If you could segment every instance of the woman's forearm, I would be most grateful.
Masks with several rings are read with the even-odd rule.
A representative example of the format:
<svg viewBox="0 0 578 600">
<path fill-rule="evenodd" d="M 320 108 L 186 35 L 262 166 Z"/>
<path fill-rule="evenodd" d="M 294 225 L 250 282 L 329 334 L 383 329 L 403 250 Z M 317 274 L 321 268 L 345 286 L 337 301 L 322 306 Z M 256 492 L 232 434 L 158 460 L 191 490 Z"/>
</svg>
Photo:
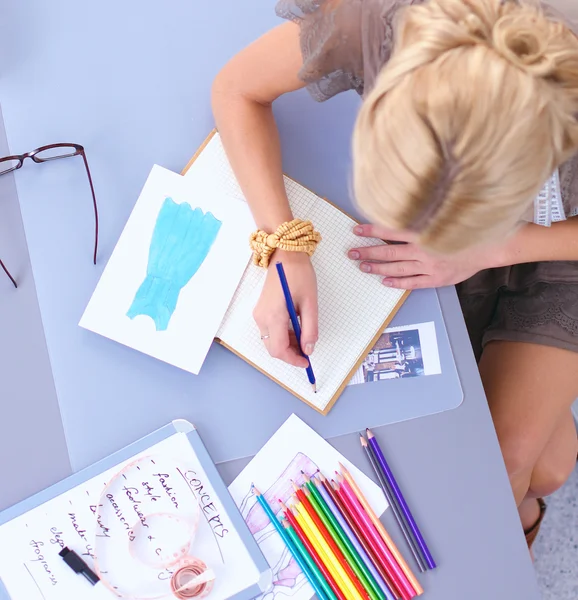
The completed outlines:
<svg viewBox="0 0 578 600">
<path fill-rule="evenodd" d="M 495 254 L 491 255 L 489 267 L 507 266 L 517 264 L 533 262 L 554 261 L 578 261 L 578 216 L 567 220 L 555 223 L 550 227 L 545 227 L 532 224 L 525 225 L 508 240 L 498 248 Z"/>
<path fill-rule="evenodd" d="M 292 219 L 292 215 L 284 187 L 279 137 L 271 106 L 251 100 L 243 96 L 219 91 L 217 87 L 213 92 L 213 110 L 221 137 L 233 169 L 254 216 L 257 226 L 268 231 L 273 231 L 282 223 Z"/>
</svg>

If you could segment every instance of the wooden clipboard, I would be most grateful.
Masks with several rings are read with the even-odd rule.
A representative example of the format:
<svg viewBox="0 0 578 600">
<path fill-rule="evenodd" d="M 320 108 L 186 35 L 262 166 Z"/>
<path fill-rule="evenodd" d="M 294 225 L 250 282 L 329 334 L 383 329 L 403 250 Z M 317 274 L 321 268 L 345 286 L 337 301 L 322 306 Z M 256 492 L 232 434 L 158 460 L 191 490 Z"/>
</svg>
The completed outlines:
<svg viewBox="0 0 578 600">
<path fill-rule="evenodd" d="M 362 353 L 360 358 L 345 378 L 343 382 L 328 403 L 324 410 L 321 410 L 303 397 L 271 375 L 224 342 L 220 338 L 215 338 L 215 341 L 239 357 L 280 386 L 321 414 L 327 415 L 369 353 L 373 348 L 395 315 L 408 297 L 410 291 L 405 291 L 393 309 L 383 323 L 374 337 Z M 217 132 L 215 128 L 204 141 L 181 172 L 182 176 L 186 174 L 192 165 L 208 144 Z M 323 196 L 322 199 L 348 217 L 355 221 L 349 214 Z M 318 196 L 315 192 L 286 175 L 286 177 Z"/>
</svg>

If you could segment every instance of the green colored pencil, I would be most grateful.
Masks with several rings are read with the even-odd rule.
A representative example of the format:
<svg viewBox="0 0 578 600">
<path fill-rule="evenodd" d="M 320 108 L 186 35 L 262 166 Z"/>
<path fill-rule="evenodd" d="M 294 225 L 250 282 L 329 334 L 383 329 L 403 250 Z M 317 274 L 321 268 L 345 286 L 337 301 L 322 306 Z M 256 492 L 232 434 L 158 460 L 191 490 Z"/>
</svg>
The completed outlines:
<svg viewBox="0 0 578 600">
<path fill-rule="evenodd" d="M 294 529 L 287 520 L 283 520 L 282 523 L 291 540 L 302 556 L 310 570 L 317 580 L 325 593 L 330 600 L 338 600 L 337 597 L 329 585 L 329 584 L 317 566 Z"/>
<path fill-rule="evenodd" d="M 371 600 L 385 600 L 385 596 L 373 576 L 333 514 L 314 484 L 306 477 L 306 487 L 310 492 L 309 499 L 312 505 L 327 529 L 330 533 L 343 554 L 347 559 L 356 575 L 370 596 Z"/>
</svg>

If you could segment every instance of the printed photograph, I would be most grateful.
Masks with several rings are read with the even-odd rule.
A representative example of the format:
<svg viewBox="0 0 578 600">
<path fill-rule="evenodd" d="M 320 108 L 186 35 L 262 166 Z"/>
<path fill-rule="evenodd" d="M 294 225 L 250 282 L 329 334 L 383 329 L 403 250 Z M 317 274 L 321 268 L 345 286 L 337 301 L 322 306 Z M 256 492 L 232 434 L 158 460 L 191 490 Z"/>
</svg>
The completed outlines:
<svg viewBox="0 0 578 600">
<path fill-rule="evenodd" d="M 441 373 L 441 369 L 434 322 L 389 328 L 380 337 L 352 379 L 349 385 L 404 378 L 410 378 Z"/>
</svg>

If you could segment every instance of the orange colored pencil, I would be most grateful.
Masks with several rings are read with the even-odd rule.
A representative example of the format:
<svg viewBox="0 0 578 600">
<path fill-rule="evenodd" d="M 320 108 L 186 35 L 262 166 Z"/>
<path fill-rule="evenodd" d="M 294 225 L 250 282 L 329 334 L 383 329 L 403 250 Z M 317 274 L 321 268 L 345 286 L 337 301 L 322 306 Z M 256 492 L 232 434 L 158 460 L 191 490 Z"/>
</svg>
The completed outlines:
<svg viewBox="0 0 578 600">
<path fill-rule="evenodd" d="M 357 577 L 341 551 L 335 542 L 331 534 L 324 525 L 304 491 L 300 489 L 294 484 L 294 487 L 297 488 L 296 494 L 304 509 L 318 528 L 320 532 L 327 544 L 331 549 L 352 582 L 354 586 L 363 599 L 369 600 L 369 595 L 364 587 Z"/>
</svg>

